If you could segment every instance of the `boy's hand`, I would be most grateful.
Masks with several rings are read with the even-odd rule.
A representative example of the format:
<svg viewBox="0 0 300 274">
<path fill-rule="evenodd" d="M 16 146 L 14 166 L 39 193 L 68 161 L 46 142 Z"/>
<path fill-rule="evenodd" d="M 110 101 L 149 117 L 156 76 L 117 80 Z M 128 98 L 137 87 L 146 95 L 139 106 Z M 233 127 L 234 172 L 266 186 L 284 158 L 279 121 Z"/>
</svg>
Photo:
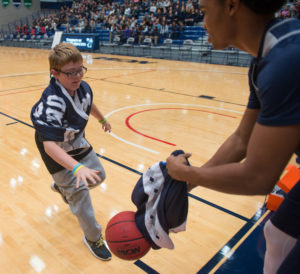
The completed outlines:
<svg viewBox="0 0 300 274">
<path fill-rule="evenodd" d="M 101 181 L 101 179 L 98 175 L 100 171 L 98 171 L 88 168 L 84 166 L 77 171 L 76 176 L 77 180 L 76 181 L 76 188 L 78 188 L 80 184 L 80 181 L 84 181 L 82 182 L 87 186 L 89 186 L 88 180 L 93 184 L 97 184 L 97 182 Z"/>
<path fill-rule="evenodd" d="M 109 122 L 107 120 L 102 126 L 103 130 L 106 132 L 111 132 L 111 126 Z"/>
</svg>

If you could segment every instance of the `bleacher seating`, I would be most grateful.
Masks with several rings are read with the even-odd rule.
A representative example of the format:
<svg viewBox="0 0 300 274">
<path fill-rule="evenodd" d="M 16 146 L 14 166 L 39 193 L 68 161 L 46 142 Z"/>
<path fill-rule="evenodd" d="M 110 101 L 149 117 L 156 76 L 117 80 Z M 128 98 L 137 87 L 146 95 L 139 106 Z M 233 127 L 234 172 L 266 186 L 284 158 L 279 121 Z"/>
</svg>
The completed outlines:
<svg viewBox="0 0 300 274">
<path fill-rule="evenodd" d="M 70 15 L 70 10 L 61 10 L 47 18 L 40 17 L 35 23 L 37 27 L 35 36 L 29 31 L 25 33 L 16 28 L 28 20 L 24 19 L 8 24 L 9 33 L 2 31 L 0 35 L 3 39 L 2 45 L 7 41 L 12 41 L 11 46 L 23 46 L 43 48 L 50 48 L 55 30 L 50 26 L 49 21 L 64 19 L 61 21 L 57 21 L 56 29 L 68 33 L 93 33 L 98 35 L 101 46 L 98 51 L 108 49 L 109 54 L 120 54 L 140 56 L 149 56 L 159 58 L 165 58 L 187 60 L 200 60 L 201 62 L 230 63 L 240 62 L 239 57 L 241 53 L 237 51 L 232 51 L 230 55 L 225 52 L 221 53 L 214 53 L 210 43 L 208 43 L 206 32 L 200 21 L 191 26 L 183 26 L 182 22 L 178 22 L 176 27 L 169 25 L 169 30 L 164 32 L 160 37 L 159 32 L 152 32 L 155 25 L 155 20 L 163 26 L 163 16 L 158 19 L 149 18 L 152 16 L 147 12 L 141 11 L 136 17 L 136 25 L 133 31 L 129 30 L 131 26 L 131 16 L 127 17 L 121 14 L 118 20 L 125 18 L 126 23 L 122 25 L 120 21 L 117 22 L 118 28 L 113 32 L 109 31 L 112 27 L 111 22 L 113 21 L 108 21 L 110 4 L 104 9 L 106 4 L 102 2 L 99 6 L 99 10 L 106 10 L 105 16 L 104 20 L 94 20 L 93 24 L 85 26 L 78 24 L 84 14 L 82 12 L 79 17 L 73 15 L 69 18 L 65 18 L 66 13 Z M 151 20 L 149 28 L 144 34 L 142 26 L 144 26 Z M 72 1 L 83 7 L 86 3 L 82 1 Z M 48 20 L 47 28 L 41 32 L 43 25 Z M 119 1 L 113 1 L 115 4 L 120 3 L 124 6 L 124 0 Z M 247 55 L 245 60 L 245 64 L 249 61 Z M 86 18 L 85 20 L 90 23 L 92 20 Z M 128 5 L 135 5 L 135 1 Z M 100 4 L 99 0 L 94 1 Z M 144 39 L 150 36 L 153 38 Z M 148 41 L 146 44 L 142 41 Z"/>
<path fill-rule="evenodd" d="M 98 34 L 99 35 L 99 39 L 100 43 L 103 42 L 109 42 L 109 36 L 110 38 L 109 30 L 103 30 L 102 28 L 98 27 L 97 27 L 94 32 Z"/>
</svg>

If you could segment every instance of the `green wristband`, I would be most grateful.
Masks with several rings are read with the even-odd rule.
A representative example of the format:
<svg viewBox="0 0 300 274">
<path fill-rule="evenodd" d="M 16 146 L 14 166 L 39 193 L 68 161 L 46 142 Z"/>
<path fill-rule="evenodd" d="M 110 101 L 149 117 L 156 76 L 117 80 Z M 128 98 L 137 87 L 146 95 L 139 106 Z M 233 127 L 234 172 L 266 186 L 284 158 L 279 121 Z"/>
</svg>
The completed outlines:
<svg viewBox="0 0 300 274">
<path fill-rule="evenodd" d="M 99 123 L 104 124 L 107 122 L 106 118 L 104 116 L 104 119 L 100 121 L 99 119 Z"/>
</svg>

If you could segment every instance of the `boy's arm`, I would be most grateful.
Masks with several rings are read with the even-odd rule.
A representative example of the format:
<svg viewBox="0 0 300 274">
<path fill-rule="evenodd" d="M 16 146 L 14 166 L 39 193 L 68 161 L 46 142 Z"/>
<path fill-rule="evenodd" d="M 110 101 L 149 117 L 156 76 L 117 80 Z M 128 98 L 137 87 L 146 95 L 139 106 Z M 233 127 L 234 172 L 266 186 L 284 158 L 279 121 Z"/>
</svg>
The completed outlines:
<svg viewBox="0 0 300 274">
<path fill-rule="evenodd" d="M 106 133 L 107 131 L 109 132 L 111 131 L 111 127 L 110 123 L 109 123 L 101 112 L 98 108 L 93 102 L 92 104 L 91 111 L 91 115 L 95 117 L 102 125 L 102 127 Z"/>
<path fill-rule="evenodd" d="M 91 110 L 91 115 L 95 117 L 98 121 L 102 121 L 106 119 L 105 118 L 104 116 L 98 108 L 94 103 L 92 103 Z"/>
<path fill-rule="evenodd" d="M 44 141 L 43 143 L 45 151 L 52 159 L 65 168 L 69 170 L 73 170 L 74 167 L 79 163 L 68 154 L 53 141 Z M 100 177 L 98 175 L 99 172 L 95 170 L 90 169 L 85 166 L 77 170 L 76 177 L 77 178 L 76 185 L 77 189 L 79 186 L 80 181 L 81 181 L 85 182 L 83 183 L 88 186 L 88 182 L 87 179 L 91 181 L 94 184 L 98 183 L 95 181 L 101 181 Z"/>
<path fill-rule="evenodd" d="M 79 163 L 69 155 L 60 147 L 53 141 L 44 141 L 43 143 L 45 151 L 49 156 L 59 164 L 65 168 L 69 170 L 71 170 Z"/>
</svg>

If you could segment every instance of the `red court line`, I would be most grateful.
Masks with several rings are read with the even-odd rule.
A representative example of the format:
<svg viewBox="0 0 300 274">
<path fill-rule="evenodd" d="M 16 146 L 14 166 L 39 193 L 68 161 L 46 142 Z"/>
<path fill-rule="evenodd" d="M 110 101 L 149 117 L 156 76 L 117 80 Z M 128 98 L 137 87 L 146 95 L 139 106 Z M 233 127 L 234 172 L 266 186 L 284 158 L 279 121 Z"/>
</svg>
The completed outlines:
<svg viewBox="0 0 300 274">
<path fill-rule="evenodd" d="M 176 144 L 171 143 L 154 137 L 144 134 L 140 132 L 135 129 L 130 125 L 129 121 L 131 118 L 132 117 L 138 114 L 149 111 L 164 110 L 172 109 L 173 110 L 185 110 L 198 111 L 202 112 L 209 113 L 222 116 L 233 118 L 237 118 L 237 117 L 229 115 L 222 114 L 214 112 L 196 109 L 175 108 L 158 108 L 156 109 L 148 109 L 136 112 L 128 116 L 125 121 L 127 127 L 136 133 L 147 138 L 161 142 L 172 146 L 176 146 Z"/>
</svg>

